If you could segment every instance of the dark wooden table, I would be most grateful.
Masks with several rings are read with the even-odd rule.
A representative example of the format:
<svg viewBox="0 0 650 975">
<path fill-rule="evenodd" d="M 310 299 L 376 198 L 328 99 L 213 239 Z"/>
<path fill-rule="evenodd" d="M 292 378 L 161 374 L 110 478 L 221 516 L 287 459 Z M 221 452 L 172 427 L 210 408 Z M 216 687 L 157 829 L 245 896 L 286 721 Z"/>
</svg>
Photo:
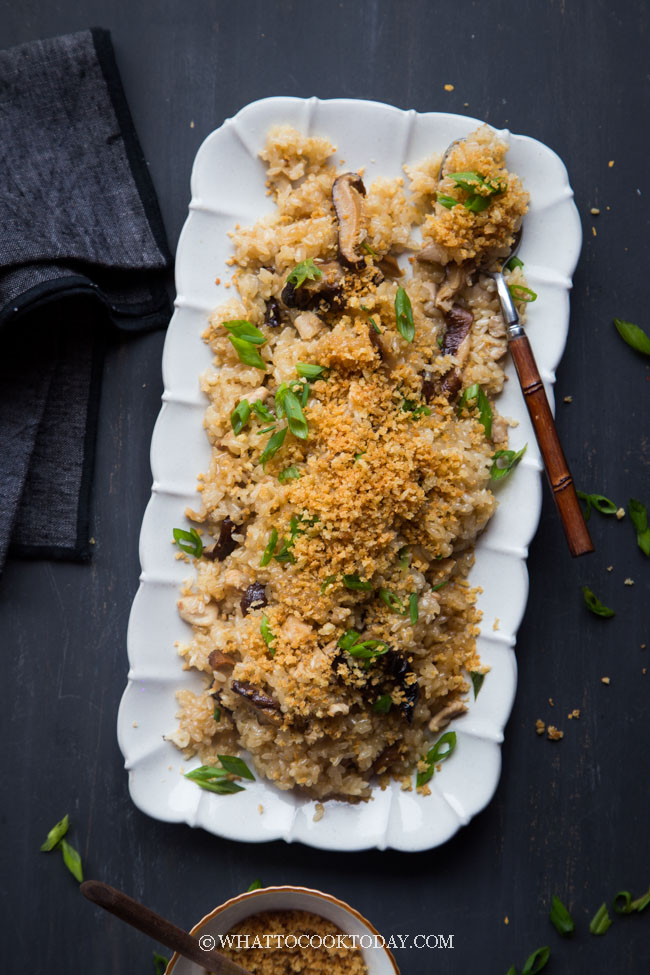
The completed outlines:
<svg viewBox="0 0 650 975">
<path fill-rule="evenodd" d="M 645 973 L 650 956 L 650 913 L 617 919 L 605 938 L 590 936 L 587 923 L 599 905 L 623 888 L 638 894 L 650 885 L 648 782 L 650 662 L 648 619 L 650 564 L 637 547 L 630 522 L 592 515 L 595 555 L 571 561 L 548 495 L 530 555 L 530 600 L 518 642 L 520 687 L 503 750 L 503 775 L 490 807 L 443 848 L 411 856 L 388 851 L 337 856 L 279 842 L 260 846 L 230 843 L 180 825 L 165 825 L 139 814 L 130 801 L 114 726 L 127 671 L 125 636 L 130 604 L 138 583 L 137 533 L 150 490 L 149 443 L 161 392 L 162 333 L 113 343 L 106 360 L 94 492 L 95 557 L 91 566 L 10 561 L 0 583 L 3 674 L 2 922 L 6 972 L 150 974 L 154 945 L 83 901 L 70 874 L 38 848 L 50 825 L 68 811 L 87 875 L 107 880 L 186 926 L 252 881 L 314 885 L 352 902 L 386 934 L 452 933 L 454 950 L 403 950 L 398 960 L 405 975 L 445 972 L 504 972 L 540 945 L 551 945 L 549 972 Z M 572 296 L 570 337 L 557 380 L 558 425 L 579 486 L 625 504 L 632 495 L 650 504 L 650 362 L 623 345 L 611 322 L 615 315 L 648 327 L 648 230 L 649 6 L 642 0 L 501 0 L 436 4 L 421 0 L 301 0 L 161 0 L 142 4 L 128 0 L 1 0 L 2 46 L 97 25 L 111 29 L 125 88 L 157 188 L 171 243 L 175 245 L 187 209 L 191 163 L 202 138 L 247 102 L 271 94 L 361 97 L 417 109 L 466 113 L 538 138 L 557 150 L 568 166 L 584 228 L 584 245 Z M 548 902 L 555 892 L 571 907 L 579 927 L 573 942 L 562 941 L 547 920 Z M 583 606 L 580 585 L 587 583 L 617 612 L 611 621 L 591 616 Z M 565 730 L 561 743 L 536 736 L 537 717 Z"/>
</svg>

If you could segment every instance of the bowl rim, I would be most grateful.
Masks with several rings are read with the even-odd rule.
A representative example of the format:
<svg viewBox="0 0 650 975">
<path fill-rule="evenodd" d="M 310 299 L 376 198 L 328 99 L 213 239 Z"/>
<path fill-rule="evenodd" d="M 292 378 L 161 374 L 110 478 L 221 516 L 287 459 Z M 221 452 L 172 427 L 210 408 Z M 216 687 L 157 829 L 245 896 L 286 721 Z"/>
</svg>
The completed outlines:
<svg viewBox="0 0 650 975">
<path fill-rule="evenodd" d="M 197 935 L 205 924 L 231 906 L 245 900 L 253 900 L 256 896 L 270 892 L 293 892 L 315 895 L 321 899 L 337 905 L 354 916 L 369 928 L 373 934 L 383 937 L 371 922 L 363 915 L 345 901 L 332 895 L 317 889 L 293 885 L 270 885 L 250 891 L 246 891 L 227 900 L 202 917 L 190 930 L 190 935 Z M 379 945 L 387 955 L 396 975 L 400 975 L 400 970 L 392 953 L 386 945 Z M 174 968 L 181 957 L 178 952 L 174 952 L 165 971 L 165 975 L 173 975 Z"/>
</svg>

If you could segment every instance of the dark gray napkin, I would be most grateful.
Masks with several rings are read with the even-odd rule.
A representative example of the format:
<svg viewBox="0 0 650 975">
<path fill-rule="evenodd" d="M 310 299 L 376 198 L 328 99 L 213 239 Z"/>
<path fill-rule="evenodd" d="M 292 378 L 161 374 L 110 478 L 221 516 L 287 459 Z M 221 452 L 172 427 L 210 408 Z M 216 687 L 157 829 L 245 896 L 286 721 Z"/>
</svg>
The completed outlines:
<svg viewBox="0 0 650 975">
<path fill-rule="evenodd" d="M 106 322 L 124 330 L 139 331 L 166 326 L 171 311 L 165 281 L 171 258 L 152 182 L 136 135 L 116 67 L 109 33 L 96 29 L 0 51 L 0 312 L 0 570 L 8 550 L 20 556 L 82 559 L 88 557 L 88 514 L 95 430 Z"/>
</svg>

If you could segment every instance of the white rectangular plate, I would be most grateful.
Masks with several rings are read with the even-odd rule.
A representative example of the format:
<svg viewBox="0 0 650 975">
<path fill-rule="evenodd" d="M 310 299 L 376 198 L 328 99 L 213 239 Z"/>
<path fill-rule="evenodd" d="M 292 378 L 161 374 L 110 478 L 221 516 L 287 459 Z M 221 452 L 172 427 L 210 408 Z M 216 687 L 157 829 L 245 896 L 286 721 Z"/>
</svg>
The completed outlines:
<svg viewBox="0 0 650 975">
<path fill-rule="evenodd" d="M 515 635 L 525 609 L 528 587 L 526 551 L 537 527 L 541 505 L 541 461 L 512 363 L 506 369 L 510 380 L 499 400 L 499 412 L 520 421 L 511 438 L 513 448 L 528 443 L 528 450 L 514 475 L 497 488 L 500 506 L 478 544 L 470 582 L 483 588 L 479 603 L 483 616 L 479 647 L 482 661 L 491 668 L 477 701 L 470 700 L 468 713 L 454 723 L 459 747 L 432 782 L 430 797 L 402 791 L 397 783 L 383 791 L 376 787 L 371 801 L 358 805 L 330 802 L 321 821 L 314 822 L 315 803 L 260 779 L 236 795 L 220 797 L 203 791 L 183 777 L 182 755 L 162 737 L 177 727 L 175 692 L 182 687 L 200 690 L 201 676 L 183 670 L 173 642 L 189 640 L 190 629 L 177 614 L 178 591 L 189 570 L 170 543 L 172 528 L 182 524 L 185 506 L 199 507 L 195 476 L 209 466 L 210 448 L 202 424 L 207 402 L 199 388 L 198 376 L 211 365 L 210 351 L 201 339 L 209 313 L 230 295 L 215 279 L 225 275 L 225 262 L 232 252 L 228 232 L 237 224 L 250 225 L 273 206 L 265 192 L 265 168 L 257 156 L 272 124 L 290 124 L 308 134 L 326 137 L 336 145 L 348 171 L 365 166 L 364 180 L 401 175 L 403 164 L 417 162 L 472 131 L 481 122 L 467 117 L 438 113 L 418 114 L 375 102 L 340 99 L 326 101 L 279 97 L 253 102 L 211 134 L 199 149 L 192 172 L 190 212 L 179 242 L 176 264 L 177 299 L 163 354 L 164 396 L 151 447 L 152 496 L 144 516 L 140 539 L 141 583 L 132 608 L 128 632 L 129 676 L 118 715 L 118 740 L 125 759 L 132 799 L 142 811 L 162 821 L 182 821 L 225 837 L 244 841 L 295 840 L 323 849 L 352 850 L 374 847 L 416 851 L 442 844 L 490 802 L 500 777 L 500 745 L 516 689 Z M 569 320 L 569 290 L 581 243 L 580 222 L 563 162 L 537 140 L 499 131 L 509 144 L 508 167 L 519 174 L 532 199 L 521 250 L 529 283 L 540 299 L 528 308 L 528 332 L 551 403 L 554 372 L 564 350 Z"/>
</svg>

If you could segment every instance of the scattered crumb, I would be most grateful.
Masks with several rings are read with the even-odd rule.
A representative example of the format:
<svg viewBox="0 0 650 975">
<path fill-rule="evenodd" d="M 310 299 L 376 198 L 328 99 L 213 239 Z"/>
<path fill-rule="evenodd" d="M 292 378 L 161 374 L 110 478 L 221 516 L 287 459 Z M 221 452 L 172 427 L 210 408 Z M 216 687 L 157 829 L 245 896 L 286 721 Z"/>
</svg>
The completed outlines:
<svg viewBox="0 0 650 975">
<path fill-rule="evenodd" d="M 172 765 L 168 765 L 168 770 L 171 771 L 173 770 L 173 766 Z"/>
<path fill-rule="evenodd" d="M 611 210 L 611 208 L 608 204 L 608 206 L 606 206 L 606 210 L 609 211 Z"/>
<path fill-rule="evenodd" d="M 616 517 L 619 521 L 620 520 L 625 516 L 625 508 L 621 507 L 617 509 L 616 513 Z"/>
<path fill-rule="evenodd" d="M 507 925 L 509 924 L 509 917 L 506 915 L 504 918 L 504 924 Z"/>
<path fill-rule="evenodd" d="M 564 397 L 564 403 L 568 404 L 572 403 L 573 399 L 572 395 L 568 395 Z"/>
<path fill-rule="evenodd" d="M 195 122 L 193 120 L 191 121 L 190 122 L 190 128 L 192 128 L 192 130 L 195 126 Z"/>
<path fill-rule="evenodd" d="M 611 572 L 613 571 L 613 565 L 611 565 L 607 567 L 606 571 Z"/>
<path fill-rule="evenodd" d="M 612 169 L 615 163 L 615 161 L 614 160 L 610 160 L 608 163 L 608 167 Z"/>
<path fill-rule="evenodd" d="M 94 537 L 91 537 L 89 540 L 89 544 L 91 545 L 95 545 L 96 543 L 96 541 Z"/>
<path fill-rule="evenodd" d="M 575 719 L 579 719 L 580 717 L 580 709 L 575 709 L 567 715 L 569 720 Z"/>
<path fill-rule="evenodd" d="M 466 103 L 463 103 L 464 108 L 465 107 L 469 107 L 469 103 L 468 102 L 464 102 Z"/>
<path fill-rule="evenodd" d="M 559 729 L 553 725 L 549 725 L 547 731 L 547 736 L 548 740 L 554 741 L 561 740 L 564 736 L 564 732 Z"/>
<path fill-rule="evenodd" d="M 634 580 L 629 577 L 624 580 L 624 585 L 629 586 L 635 585 L 634 584 Z"/>
<path fill-rule="evenodd" d="M 610 683 L 610 677 L 606 676 L 605 676 L 601 678 L 601 682 L 604 684 L 609 685 Z"/>
<path fill-rule="evenodd" d="M 640 645 L 640 649 L 646 649 L 646 644 L 644 643 Z"/>
<path fill-rule="evenodd" d="M 226 289 L 230 289 L 231 287 L 231 282 L 225 282 L 224 286 Z"/>
<path fill-rule="evenodd" d="M 137 728 L 138 726 L 138 725 L 137 721 L 133 721 L 132 726 L 133 728 Z"/>
<path fill-rule="evenodd" d="M 539 736 L 543 735 L 546 729 L 545 724 L 543 720 L 538 718 L 536 721 L 536 731 Z"/>
<path fill-rule="evenodd" d="M 592 234 L 595 238 L 597 236 L 597 232 L 595 226 L 592 225 L 591 231 L 592 229 Z"/>
<path fill-rule="evenodd" d="M 259 804 L 257 808 L 258 808 L 258 812 L 261 816 L 264 812 L 264 808 L 262 804 Z"/>
<path fill-rule="evenodd" d="M 448 92 L 450 92 L 454 90 L 454 85 L 452 84 L 445 84 L 444 86 L 444 90 Z"/>
<path fill-rule="evenodd" d="M 647 671 L 646 667 L 642 668 L 642 675 L 646 675 Z"/>
<path fill-rule="evenodd" d="M 595 216 L 600 214 L 600 209 L 595 207 L 593 207 L 590 209 L 590 213 Z"/>
<path fill-rule="evenodd" d="M 501 618 L 497 617 L 494 620 L 492 629 L 494 630 L 492 631 L 498 631 L 499 629 L 500 619 Z"/>
<path fill-rule="evenodd" d="M 554 705 L 554 700 L 550 697 L 549 696 L 548 701 L 549 704 L 552 708 Z"/>
<path fill-rule="evenodd" d="M 217 277 L 215 280 L 215 284 L 218 285 L 222 284 L 221 283 L 221 281 L 220 277 Z"/>
</svg>

